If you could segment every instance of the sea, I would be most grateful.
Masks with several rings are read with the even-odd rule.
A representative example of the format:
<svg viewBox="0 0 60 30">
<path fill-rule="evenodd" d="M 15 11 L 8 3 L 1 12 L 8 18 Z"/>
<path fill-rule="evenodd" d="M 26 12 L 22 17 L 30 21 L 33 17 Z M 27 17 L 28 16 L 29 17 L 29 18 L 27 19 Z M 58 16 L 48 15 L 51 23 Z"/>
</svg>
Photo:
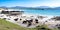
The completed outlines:
<svg viewBox="0 0 60 30">
<path fill-rule="evenodd" d="M 42 15 L 49 15 L 47 16 L 51 15 L 56 16 L 60 16 L 60 10 L 36 10 L 26 9 L 22 9 L 18 11 L 24 11 L 25 14 L 31 14 Z"/>
</svg>

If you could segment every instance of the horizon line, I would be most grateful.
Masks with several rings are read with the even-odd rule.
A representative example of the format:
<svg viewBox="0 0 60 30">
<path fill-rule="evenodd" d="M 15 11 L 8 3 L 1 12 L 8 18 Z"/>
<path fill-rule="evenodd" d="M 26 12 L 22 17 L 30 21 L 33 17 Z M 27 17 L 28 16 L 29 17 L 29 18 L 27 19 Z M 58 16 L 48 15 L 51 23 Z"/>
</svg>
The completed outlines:
<svg viewBox="0 0 60 30">
<path fill-rule="evenodd" d="M 32 7 L 30 6 L 0 6 L 1 7 Z M 41 6 L 44 7 L 55 7 L 53 6 Z M 40 6 L 33 6 L 36 7 L 42 7 Z M 54 6 L 56 7 L 60 7 L 60 6 Z"/>
</svg>

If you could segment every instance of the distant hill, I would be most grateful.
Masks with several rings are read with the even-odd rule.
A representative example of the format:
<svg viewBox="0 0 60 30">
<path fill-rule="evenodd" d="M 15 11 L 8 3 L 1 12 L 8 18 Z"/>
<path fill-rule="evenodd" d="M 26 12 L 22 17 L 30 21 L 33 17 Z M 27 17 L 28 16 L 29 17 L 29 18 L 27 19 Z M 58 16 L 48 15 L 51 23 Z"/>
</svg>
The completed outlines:
<svg viewBox="0 0 60 30">
<path fill-rule="evenodd" d="M 36 7 L 39 8 L 52 8 L 48 6 L 39 6 L 41 7 Z"/>
<path fill-rule="evenodd" d="M 0 8 L 11 9 L 30 9 L 41 10 L 60 10 L 60 7 L 50 8 L 52 7 L 45 6 L 33 7 L 23 7 L 19 6 L 13 7 L 7 7 L 4 6 L 0 7 Z"/>
</svg>

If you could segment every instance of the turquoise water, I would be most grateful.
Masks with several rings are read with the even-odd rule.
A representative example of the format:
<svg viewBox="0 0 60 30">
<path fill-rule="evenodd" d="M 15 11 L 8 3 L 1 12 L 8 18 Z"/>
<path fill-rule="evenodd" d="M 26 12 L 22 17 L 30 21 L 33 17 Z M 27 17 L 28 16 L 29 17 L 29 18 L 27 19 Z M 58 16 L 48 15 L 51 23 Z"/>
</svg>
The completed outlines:
<svg viewBox="0 0 60 30">
<path fill-rule="evenodd" d="M 30 10 L 24 9 L 26 10 L 22 10 L 27 14 L 38 14 L 45 15 L 49 15 L 60 16 L 60 10 Z"/>
</svg>

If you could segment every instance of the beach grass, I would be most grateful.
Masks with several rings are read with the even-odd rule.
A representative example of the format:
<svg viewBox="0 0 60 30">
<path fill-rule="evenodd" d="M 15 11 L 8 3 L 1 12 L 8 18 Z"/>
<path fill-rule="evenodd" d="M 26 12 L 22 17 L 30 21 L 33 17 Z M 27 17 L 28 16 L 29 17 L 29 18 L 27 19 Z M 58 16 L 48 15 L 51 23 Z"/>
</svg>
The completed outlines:
<svg viewBox="0 0 60 30">
<path fill-rule="evenodd" d="M 34 28 L 25 28 L 13 23 L 7 21 L 3 19 L 0 19 L 0 30 L 37 30 Z"/>
<path fill-rule="evenodd" d="M 42 26 L 43 27 L 47 29 L 49 29 L 49 28 L 45 25 L 34 28 L 25 28 L 13 23 L 9 22 L 4 19 L 0 19 L 0 30 L 41 30 Z M 51 30 L 59 30 L 56 28 L 54 29 L 50 29 Z"/>
</svg>

